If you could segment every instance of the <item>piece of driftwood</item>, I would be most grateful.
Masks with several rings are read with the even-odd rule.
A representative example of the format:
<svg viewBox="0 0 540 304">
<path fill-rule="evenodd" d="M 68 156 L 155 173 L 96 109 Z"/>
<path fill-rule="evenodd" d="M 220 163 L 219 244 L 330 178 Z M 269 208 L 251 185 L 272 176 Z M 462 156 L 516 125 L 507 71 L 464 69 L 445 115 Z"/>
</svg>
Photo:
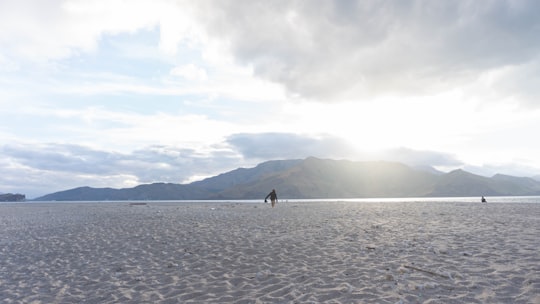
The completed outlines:
<svg viewBox="0 0 540 304">
<path fill-rule="evenodd" d="M 406 265 L 402 265 L 406 268 L 414 270 L 421 272 L 427 273 L 432 275 L 437 276 L 448 279 L 450 277 L 446 275 L 445 275 L 435 272 L 428 270 L 422 269 L 414 266 Z"/>
</svg>

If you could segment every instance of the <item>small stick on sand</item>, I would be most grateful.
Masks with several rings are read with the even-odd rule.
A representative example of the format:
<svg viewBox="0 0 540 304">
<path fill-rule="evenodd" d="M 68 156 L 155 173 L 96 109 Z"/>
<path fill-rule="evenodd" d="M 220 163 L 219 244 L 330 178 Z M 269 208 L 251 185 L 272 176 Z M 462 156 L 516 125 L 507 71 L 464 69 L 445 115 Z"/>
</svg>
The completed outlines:
<svg viewBox="0 0 540 304">
<path fill-rule="evenodd" d="M 439 273 L 437 273 L 432 271 L 426 270 L 412 266 L 406 265 L 402 265 L 406 268 L 422 272 L 437 276 L 448 279 L 450 277 Z"/>
</svg>

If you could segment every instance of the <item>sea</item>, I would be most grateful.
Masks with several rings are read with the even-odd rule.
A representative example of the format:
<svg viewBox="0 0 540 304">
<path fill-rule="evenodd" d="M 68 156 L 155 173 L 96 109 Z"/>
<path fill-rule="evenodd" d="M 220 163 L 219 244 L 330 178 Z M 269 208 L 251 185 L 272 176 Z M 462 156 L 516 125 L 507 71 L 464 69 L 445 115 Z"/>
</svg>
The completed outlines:
<svg viewBox="0 0 540 304">
<path fill-rule="evenodd" d="M 298 203 L 321 202 L 340 202 L 363 203 L 392 203 L 415 202 L 450 203 L 460 202 L 465 203 L 481 203 L 481 197 L 409 197 L 405 198 L 346 198 L 348 199 L 338 198 L 310 199 L 290 199 L 284 198 L 278 200 L 278 203 Z M 137 203 L 210 203 L 248 203 L 252 204 L 259 203 L 263 203 L 265 199 L 258 199 L 254 200 L 147 200 L 109 201 L 105 200 L 99 201 L 34 201 L 16 202 L 16 204 L 25 204 L 30 203 L 34 204 L 51 203 L 69 203 L 73 204 L 82 203 L 107 203 L 114 202 Z M 486 196 L 487 203 L 540 203 L 540 196 Z M 14 204 L 14 202 L 0 202 L 0 204 Z"/>
</svg>

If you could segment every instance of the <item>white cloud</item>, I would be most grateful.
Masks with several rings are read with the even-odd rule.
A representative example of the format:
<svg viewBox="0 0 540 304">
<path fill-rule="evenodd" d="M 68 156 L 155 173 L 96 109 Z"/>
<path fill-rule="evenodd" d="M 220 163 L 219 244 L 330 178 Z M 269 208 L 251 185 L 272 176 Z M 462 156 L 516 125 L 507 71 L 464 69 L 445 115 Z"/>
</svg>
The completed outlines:
<svg viewBox="0 0 540 304">
<path fill-rule="evenodd" d="M 207 152 L 176 146 L 149 146 L 126 153 L 114 152 L 69 144 L 9 144 L 0 146 L 1 164 L 4 173 L 0 176 L 0 186 L 3 191 L 9 191 L 25 193 L 30 198 L 53 192 L 81 186 L 104 187 L 132 187 L 141 183 L 164 182 L 181 183 L 191 179 L 195 175 L 205 176 L 214 175 L 237 167 L 240 159 L 237 154 L 230 150 L 216 149 Z"/>
<path fill-rule="evenodd" d="M 376 154 L 369 156 L 373 160 L 383 160 L 399 162 L 412 166 L 421 166 L 442 167 L 444 168 L 449 167 L 460 167 L 463 165 L 462 161 L 458 160 L 456 156 L 445 153 L 433 151 L 421 151 L 403 147 L 391 149 L 382 151 L 380 151 Z"/>
<path fill-rule="evenodd" d="M 184 78 L 188 80 L 197 81 L 204 81 L 208 79 L 208 74 L 207 76 L 206 70 L 193 64 L 187 64 L 189 65 L 178 66 L 173 68 L 170 72 L 171 75 L 175 76 L 179 76 Z"/>
<path fill-rule="evenodd" d="M 250 68 L 259 77 L 285 86 L 289 92 L 311 99 L 327 102 L 342 100 L 362 100 L 384 95 L 428 95 L 454 89 L 459 86 L 475 84 L 472 89 L 485 84 L 485 71 L 520 68 L 533 76 L 538 69 L 530 69 L 529 64 L 539 60 L 540 46 L 538 39 L 540 22 L 535 13 L 540 6 L 537 1 L 492 1 L 485 3 L 465 1 L 437 2 L 421 0 L 400 2 L 360 1 L 327 1 L 315 5 L 310 1 L 274 1 L 270 2 L 206 1 L 189 2 L 177 1 L 58 1 L 45 3 L 27 0 L 7 0 L 0 3 L 0 56 L 10 59 L 21 56 L 33 59 L 57 59 L 94 51 L 103 36 L 159 27 L 160 38 L 159 47 L 168 57 L 177 54 L 180 46 L 198 50 L 206 61 L 218 57 L 222 60 L 232 55 L 235 62 Z M 513 81 L 520 73 L 498 73 L 497 83 L 510 84 L 505 86 L 495 86 L 503 97 L 514 96 L 515 89 L 521 89 L 520 102 L 534 102 L 539 91 L 532 81 L 520 82 Z M 206 79 L 201 70 L 187 63 L 173 72 L 189 79 Z"/>
<path fill-rule="evenodd" d="M 0 44 L 4 52 L 18 58 L 26 58 L 32 60 L 45 61 L 49 59 L 60 59 L 75 55 L 81 52 L 91 52 L 96 49 L 98 41 L 104 34 L 133 33 L 142 29 L 147 29 L 159 26 L 161 31 L 160 49 L 166 52 L 175 52 L 178 44 L 185 39 L 198 37 L 193 23 L 189 21 L 189 13 L 182 3 L 177 1 L 151 1 L 137 0 L 128 2 L 121 0 L 101 0 L 91 1 L 75 0 L 71 1 L 55 0 L 46 2 L 27 0 L 8 0 L 0 2 Z"/>
</svg>

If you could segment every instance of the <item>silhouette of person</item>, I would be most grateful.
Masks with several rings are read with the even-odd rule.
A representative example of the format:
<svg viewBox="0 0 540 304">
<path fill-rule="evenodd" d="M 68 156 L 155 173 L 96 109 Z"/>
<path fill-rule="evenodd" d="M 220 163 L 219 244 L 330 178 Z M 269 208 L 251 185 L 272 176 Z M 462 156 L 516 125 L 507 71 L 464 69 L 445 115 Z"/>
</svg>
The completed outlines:
<svg viewBox="0 0 540 304">
<path fill-rule="evenodd" d="M 483 203 L 487 203 L 487 201 L 483 195 L 481 198 L 481 202 Z"/>
<path fill-rule="evenodd" d="M 272 208 L 274 207 L 276 202 L 277 202 L 277 194 L 274 188 L 265 198 L 265 202 L 267 202 L 267 199 L 270 198 L 271 202 Z"/>
</svg>

